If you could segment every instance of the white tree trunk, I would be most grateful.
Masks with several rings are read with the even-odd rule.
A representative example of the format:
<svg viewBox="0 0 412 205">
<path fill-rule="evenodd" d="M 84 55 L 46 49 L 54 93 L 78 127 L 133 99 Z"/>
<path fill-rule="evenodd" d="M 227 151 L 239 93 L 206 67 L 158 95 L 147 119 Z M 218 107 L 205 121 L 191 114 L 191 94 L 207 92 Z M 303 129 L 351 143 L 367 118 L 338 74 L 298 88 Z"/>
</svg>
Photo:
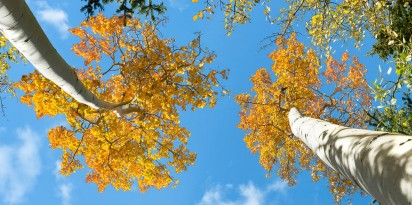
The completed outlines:
<svg viewBox="0 0 412 205">
<path fill-rule="evenodd" d="M 361 129 L 354 129 L 333 124 L 320 120 L 302 116 L 296 108 L 291 108 L 289 115 L 289 121 L 293 134 L 299 138 L 324 162 L 330 167 L 346 177 L 372 196 L 381 203 L 387 205 L 406 205 L 412 204 L 412 136 L 409 136 L 396 133 L 380 132 Z"/>
<path fill-rule="evenodd" d="M 24 0 L 0 0 L 0 31 L 25 57 L 42 75 L 56 84 L 72 97 L 79 102 L 87 105 L 96 109 L 103 109 L 114 110 L 116 105 L 98 99 L 97 96 L 90 92 L 77 77 L 75 72 L 59 54 L 52 45 Z"/>
</svg>

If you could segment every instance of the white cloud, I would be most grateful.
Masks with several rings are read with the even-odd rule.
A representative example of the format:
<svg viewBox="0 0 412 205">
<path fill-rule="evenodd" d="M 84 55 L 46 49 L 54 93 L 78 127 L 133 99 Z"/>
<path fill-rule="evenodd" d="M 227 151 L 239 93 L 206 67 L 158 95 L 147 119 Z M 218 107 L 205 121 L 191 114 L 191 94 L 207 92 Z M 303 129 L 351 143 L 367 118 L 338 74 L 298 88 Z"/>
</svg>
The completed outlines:
<svg viewBox="0 0 412 205">
<path fill-rule="evenodd" d="M 257 188 L 251 183 L 247 184 L 249 185 L 241 185 L 240 188 L 240 192 L 243 198 L 244 198 L 244 202 L 242 202 L 242 205 L 262 205 L 264 201 L 264 198 L 265 192 Z"/>
<path fill-rule="evenodd" d="M 73 185 L 70 183 L 64 183 L 59 186 L 59 195 L 62 199 L 62 205 L 70 205 L 71 203 L 71 193 L 73 189 Z"/>
<path fill-rule="evenodd" d="M 189 4 L 188 6 L 187 0 L 168 0 L 169 3 L 171 8 L 178 9 L 180 11 L 182 11 L 186 9 L 187 7 L 188 9 Z"/>
<path fill-rule="evenodd" d="M 36 3 L 39 8 L 37 12 L 39 16 L 40 20 L 52 25 L 53 26 L 58 30 L 61 35 L 62 39 L 67 37 L 69 33 L 68 32 L 69 27 L 68 22 L 68 16 L 66 12 L 61 9 L 57 8 L 53 8 L 45 1 L 37 1 Z"/>
<path fill-rule="evenodd" d="M 41 163 L 39 153 L 40 137 L 29 128 L 26 127 L 26 128 L 17 130 L 17 138 L 20 142 L 20 144 L 14 145 L 6 145 L 0 146 L 0 163 L 1 167 L 0 172 L 0 194 L 4 203 L 9 204 L 17 204 L 23 202 L 26 194 L 30 191 L 35 182 L 37 177 L 40 173 L 41 167 Z"/>
<path fill-rule="evenodd" d="M 222 188 L 222 186 L 218 185 L 217 185 L 206 192 L 202 198 L 201 202 L 197 204 L 200 205 L 236 205 L 235 202 L 227 201 L 226 202 L 223 195 L 228 189 L 232 189 L 230 187 L 226 186 L 226 189 Z"/>
<path fill-rule="evenodd" d="M 53 172 L 56 181 L 59 182 L 58 190 L 58 197 L 60 197 L 62 201 L 62 205 L 70 205 L 71 203 L 72 193 L 73 187 L 72 183 L 66 182 L 66 179 L 60 173 L 59 175 L 59 171 L 61 168 L 61 160 L 57 160 L 55 163 L 55 168 Z"/>
<path fill-rule="evenodd" d="M 56 180 L 60 180 L 64 178 L 63 177 L 59 172 L 61 169 L 61 160 L 57 160 L 55 163 L 55 168 L 53 172 L 53 173 L 55 176 Z"/>
<path fill-rule="evenodd" d="M 283 194 L 287 194 L 286 193 L 288 187 L 287 182 L 279 180 L 278 180 L 273 183 L 274 184 L 269 185 L 268 189 L 269 191 L 278 192 Z"/>
<path fill-rule="evenodd" d="M 243 184 L 236 188 L 231 185 L 222 186 L 218 185 L 206 191 L 201 200 L 197 205 L 265 205 L 266 199 L 269 194 L 280 193 L 285 196 L 286 192 L 287 184 L 281 181 L 277 181 L 263 189 L 256 187 L 253 183 Z M 235 199 L 229 199 L 225 196 L 229 193 L 234 191 L 238 192 L 239 196 Z"/>
</svg>

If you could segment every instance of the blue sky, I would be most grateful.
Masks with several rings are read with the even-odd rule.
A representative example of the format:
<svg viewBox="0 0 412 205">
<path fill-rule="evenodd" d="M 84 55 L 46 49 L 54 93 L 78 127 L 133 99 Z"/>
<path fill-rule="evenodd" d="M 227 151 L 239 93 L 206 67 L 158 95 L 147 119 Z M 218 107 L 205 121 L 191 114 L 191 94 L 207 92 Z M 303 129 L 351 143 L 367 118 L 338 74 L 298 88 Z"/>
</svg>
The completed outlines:
<svg viewBox="0 0 412 205">
<path fill-rule="evenodd" d="M 324 180 L 314 184 L 307 173 L 299 174 L 298 185 L 290 188 L 275 175 L 270 178 L 265 177 L 266 171 L 258 164 L 258 156 L 250 154 L 243 141 L 244 132 L 237 128 L 239 107 L 235 104 L 233 96 L 250 90 L 251 84 L 248 80 L 258 68 L 271 66 L 271 61 L 267 56 L 273 47 L 260 51 L 261 42 L 265 37 L 275 31 L 275 27 L 266 22 L 260 8 L 258 6 L 250 24 L 238 26 L 233 34 L 228 38 L 223 28 L 223 21 L 219 15 L 212 21 L 205 20 L 193 22 L 192 17 L 202 7 L 201 3 L 193 4 L 188 0 L 167 0 L 169 23 L 161 30 L 166 37 L 176 38 L 177 44 L 182 45 L 195 37 L 194 32 L 202 31 L 202 43 L 211 50 L 215 51 L 218 57 L 213 66 L 220 69 L 231 68 L 229 80 L 222 83 L 232 92 L 229 97 L 221 98 L 215 108 L 182 113 L 181 123 L 192 133 L 188 147 L 199 155 L 195 164 L 186 171 L 175 176 L 181 181 L 175 189 L 169 188 L 162 190 L 152 189 L 145 193 L 141 193 L 136 189 L 129 192 L 117 191 L 110 187 L 103 193 L 98 193 L 96 185 L 84 182 L 85 171 L 80 171 L 68 177 L 64 177 L 57 174 L 60 150 L 50 150 L 47 139 L 47 131 L 54 126 L 64 124 L 64 117 L 36 119 L 32 108 L 22 105 L 16 97 L 5 100 L 7 118 L 0 118 L 0 204 L 8 205 L 17 204 L 42 204 L 65 205 L 96 204 L 107 205 L 111 204 L 130 205 L 226 205 L 333 204 L 333 199 Z M 83 67 L 83 59 L 74 55 L 71 51 L 72 44 L 79 40 L 67 32 L 68 28 L 77 26 L 85 17 L 79 10 L 83 2 L 79 0 L 27 0 L 30 7 L 53 44 L 65 59 L 74 67 Z M 8 74 L 16 81 L 23 74 L 28 73 L 34 68 L 30 65 L 14 65 Z M 361 62 L 368 66 L 370 79 L 374 79 L 377 73 L 373 71 L 379 61 L 368 58 L 361 58 Z M 373 199 L 356 195 L 353 200 L 352 204 L 369 204 Z M 353 51 L 361 56 L 368 51 L 368 47 Z M 340 53 L 348 48 L 340 47 L 336 53 Z M 115 8 L 107 8 L 109 16 Z"/>
</svg>

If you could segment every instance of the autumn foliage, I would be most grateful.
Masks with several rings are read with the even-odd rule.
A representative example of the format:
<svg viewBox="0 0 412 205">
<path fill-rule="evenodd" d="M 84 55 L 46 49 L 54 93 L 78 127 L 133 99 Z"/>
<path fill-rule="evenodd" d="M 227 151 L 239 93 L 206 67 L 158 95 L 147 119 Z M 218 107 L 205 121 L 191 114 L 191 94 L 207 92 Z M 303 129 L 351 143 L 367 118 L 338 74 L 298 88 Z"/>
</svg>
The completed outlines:
<svg viewBox="0 0 412 205">
<path fill-rule="evenodd" d="M 257 9 L 262 11 L 265 18 L 270 24 L 275 24 L 279 26 L 274 33 L 270 34 L 267 38 L 271 43 L 275 43 L 277 36 L 281 36 L 292 33 L 297 28 L 303 25 L 311 38 L 313 45 L 324 49 L 328 49 L 331 42 L 339 40 L 348 41 L 349 39 L 354 40 L 356 46 L 360 46 L 367 32 L 374 36 L 383 32 L 393 33 L 389 27 L 392 22 L 390 18 L 392 12 L 389 6 L 394 2 L 399 1 L 373 0 L 286 0 L 281 2 L 268 0 L 204 0 L 204 8 L 194 15 L 194 20 L 205 17 L 211 20 L 210 16 L 223 13 L 224 27 L 230 35 L 238 24 L 245 24 L 252 21 L 252 11 Z M 217 10 L 221 10 L 221 12 L 214 12 Z M 199 1 L 191 0 L 195 3 Z"/>
<path fill-rule="evenodd" d="M 6 73 L 10 68 L 10 64 L 12 63 L 16 63 L 20 60 L 23 60 L 24 58 L 17 50 L 17 49 L 10 44 L 6 38 L 6 37 L 1 34 L 0 35 L 0 112 L 4 112 L 4 110 L 3 110 L 5 106 L 3 103 L 3 94 L 7 93 L 12 94 L 14 94 L 14 90 L 12 89 L 11 84 L 12 84 L 8 77 Z"/>
<path fill-rule="evenodd" d="M 359 63 L 357 57 L 350 57 L 346 51 L 339 61 L 331 57 L 326 60 L 326 67 L 322 73 L 321 63 L 314 50 L 305 48 L 303 44 L 298 41 L 294 32 L 289 39 L 278 38 L 276 42 L 278 48 L 268 56 L 273 60 L 272 70 L 275 76 L 273 81 L 269 71 L 263 68 L 259 69 L 250 79 L 253 83 L 252 94 L 243 94 L 236 96 L 236 100 L 241 107 L 239 128 L 246 130 L 245 143 L 252 153 L 260 153 L 260 164 L 270 172 L 277 168 L 277 174 L 291 185 L 296 184 L 296 176 L 302 169 L 311 171 L 314 182 L 322 176 L 328 177 L 330 182 L 330 190 L 334 195 L 336 200 L 340 199 L 347 193 L 351 193 L 355 188 L 351 182 L 327 167 L 313 155 L 307 147 L 291 133 L 287 116 L 289 109 L 295 107 L 302 111 L 307 116 L 324 119 L 335 123 L 358 127 L 365 126 L 362 108 L 368 108 L 371 102 L 367 84 L 364 76 L 366 71 L 363 65 Z"/>
<path fill-rule="evenodd" d="M 108 185 L 112 185 L 117 189 L 130 190 L 134 182 L 138 183 L 139 190 L 144 191 L 151 187 L 162 188 L 178 182 L 174 177 L 174 172 L 182 172 L 195 162 L 196 154 L 186 148 L 190 132 L 180 125 L 179 111 L 189 109 L 196 109 L 215 105 L 218 92 L 216 88 L 221 87 L 218 81 L 218 75 L 226 78 L 226 70 L 218 71 L 211 69 L 206 69 L 206 65 L 212 62 L 216 55 L 202 48 L 199 35 L 186 46 L 175 46 L 172 39 L 162 39 L 158 33 L 156 24 L 143 22 L 138 19 L 128 19 L 125 27 L 123 15 L 107 18 L 100 14 L 82 23 L 80 27 L 71 30 L 72 33 L 80 38 L 80 42 L 73 47 L 74 52 L 85 59 L 86 69 L 76 70 L 80 80 L 95 94 L 102 100 L 123 105 L 126 114 L 120 118 L 109 110 L 95 110 L 85 105 L 78 103 L 54 84 L 37 72 L 25 76 L 15 86 L 23 91 L 22 102 L 34 107 L 37 117 L 65 115 L 67 120 L 67 126 L 59 126 L 50 130 L 48 136 L 51 148 L 63 150 L 61 174 L 68 175 L 83 167 L 87 167 L 89 171 L 85 181 L 96 183 L 99 191 L 103 191 Z"/>
<path fill-rule="evenodd" d="M 20 57 L 16 49 L 9 44 L 7 40 L 4 36 L 0 34 L 0 77 L 1 77 L 5 76 L 5 73 L 10 67 L 9 63 L 12 62 L 16 62 L 19 57 Z"/>
</svg>

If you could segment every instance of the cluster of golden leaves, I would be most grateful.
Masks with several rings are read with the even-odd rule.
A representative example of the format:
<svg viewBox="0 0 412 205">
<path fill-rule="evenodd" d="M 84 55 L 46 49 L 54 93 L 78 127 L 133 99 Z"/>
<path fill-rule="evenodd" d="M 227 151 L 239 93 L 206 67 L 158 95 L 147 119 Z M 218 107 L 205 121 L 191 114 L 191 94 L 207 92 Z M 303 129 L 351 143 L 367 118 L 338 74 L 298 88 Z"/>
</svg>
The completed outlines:
<svg viewBox="0 0 412 205">
<path fill-rule="evenodd" d="M 208 15 L 212 15 L 216 12 L 213 11 L 218 7 L 222 9 L 224 14 L 224 27 L 228 32 L 229 36 L 232 32 L 236 24 L 244 24 L 250 20 L 250 16 L 249 14 L 259 1 L 253 0 L 227 0 L 229 1 L 221 0 L 216 1 L 212 0 L 206 0 L 205 3 L 206 4 L 205 8 L 199 11 L 193 18 L 194 22 L 198 19 L 202 19 Z M 197 3 L 199 0 L 192 0 L 193 3 Z M 268 14 L 269 11 L 265 11 L 265 14 Z M 263 1 L 266 2 L 266 0 Z"/>
<path fill-rule="evenodd" d="M 331 42 L 339 39 L 344 40 L 351 39 L 355 41 L 355 47 L 359 46 L 365 36 L 366 31 L 375 36 L 381 29 L 384 29 L 389 23 L 389 12 L 386 6 L 387 2 L 386 0 L 379 0 L 375 1 L 367 0 L 353 0 L 335 1 L 331 2 L 322 0 L 303 0 L 305 3 L 301 12 L 306 13 L 314 8 L 314 11 L 310 21 L 307 24 L 308 33 L 312 36 L 312 43 L 315 45 L 327 48 Z"/>
<path fill-rule="evenodd" d="M 260 153 L 260 164 L 270 172 L 277 167 L 277 174 L 291 185 L 296 184 L 296 175 L 302 170 L 310 170 L 314 181 L 318 180 L 322 176 L 328 177 L 330 181 L 330 189 L 337 201 L 341 199 L 344 195 L 354 190 L 351 182 L 327 167 L 313 155 L 311 151 L 298 139 L 291 133 L 287 115 L 290 108 L 295 107 L 302 111 L 304 115 L 327 120 L 335 123 L 358 127 L 364 126 L 362 109 L 370 106 L 371 101 L 367 83 L 364 77 L 366 71 L 363 65 L 359 63 L 356 57 L 352 57 L 352 62 L 349 64 L 351 58 L 347 52 L 343 54 L 340 62 L 331 57 L 327 59 L 325 72 L 321 72 L 321 64 L 314 50 L 308 49 L 296 39 L 296 34 L 292 33 L 289 39 L 278 38 L 276 43 L 279 48 L 268 56 L 274 61 L 272 70 L 276 77 L 276 81 L 272 81 L 271 74 L 265 68 L 259 69 L 251 79 L 253 86 L 252 90 L 255 94 L 243 94 L 236 96 L 236 100 L 241 107 L 240 115 L 241 120 L 238 126 L 247 132 L 244 141 L 252 153 Z M 326 84 L 321 83 L 321 79 L 326 79 Z"/>
<path fill-rule="evenodd" d="M 118 16 L 107 18 L 100 14 L 82 23 L 80 27 L 70 30 L 82 40 L 73 47 L 74 52 L 85 59 L 85 64 L 89 68 L 77 70 L 77 74 L 86 87 L 103 100 L 117 104 L 124 104 L 123 108 L 127 114 L 119 118 L 110 110 L 96 110 L 77 102 L 58 87 L 37 72 L 24 77 L 15 86 L 25 92 L 20 101 L 34 107 L 37 117 L 65 114 L 69 127 L 59 126 L 50 130 L 48 135 L 51 148 L 63 150 L 61 174 L 69 175 L 86 165 L 90 170 L 86 177 L 86 181 L 96 183 L 99 191 L 103 191 L 108 185 L 112 185 L 117 189 L 130 190 L 133 183 L 137 181 L 140 191 L 146 191 L 149 187 L 163 188 L 178 181 L 173 178 L 171 171 L 182 172 L 195 162 L 196 154 L 188 150 L 186 146 L 190 135 L 189 131 L 180 126 L 179 111 L 189 108 L 193 110 L 207 106 L 214 107 L 218 93 L 215 89 L 220 86 L 217 77 L 227 78 L 227 71 L 206 70 L 206 65 L 212 62 L 216 56 L 200 46 L 200 35 L 186 46 L 176 47 L 172 39 L 160 39 L 155 23 L 143 23 L 138 19 L 128 19 L 124 27 L 124 17 Z M 98 65 L 100 61 L 112 65 L 104 70 Z"/>
<path fill-rule="evenodd" d="M 16 49 L 9 44 L 7 38 L 0 34 L 0 51 L 1 49 L 0 56 L 0 76 L 3 76 L 8 69 L 10 68 L 9 61 L 15 61 L 18 55 L 16 55 L 17 53 Z"/>
<path fill-rule="evenodd" d="M 349 38 L 353 39 L 358 45 L 363 39 L 365 35 L 365 30 L 374 35 L 381 29 L 389 25 L 389 18 L 388 11 L 385 6 L 388 2 L 385 0 L 338 0 L 334 1 L 328 0 L 285 0 L 283 5 L 277 1 L 265 0 L 206 0 L 204 9 L 197 14 L 195 19 L 204 17 L 204 14 L 214 14 L 215 8 L 221 8 L 224 14 L 225 28 L 229 34 L 233 31 L 236 24 L 245 24 L 251 20 L 251 13 L 255 6 L 262 5 L 264 14 L 270 23 L 279 23 L 282 30 L 274 35 L 284 35 L 293 30 L 294 22 L 309 18 L 312 19 L 305 24 L 308 32 L 312 37 L 314 45 L 327 48 L 331 41 L 340 39 L 345 41 Z M 273 10 L 277 15 L 271 16 Z"/>
<path fill-rule="evenodd" d="M 0 95 L 4 94 L 5 93 L 14 94 L 14 91 L 10 85 L 11 85 L 11 83 L 6 73 L 6 71 L 10 69 L 10 63 L 17 63 L 19 59 L 20 60 L 23 59 L 23 56 L 19 54 L 19 53 L 16 48 L 11 45 L 8 41 L 7 38 L 0 34 Z M 2 96 L 0 96 L 0 109 L 3 113 L 3 111 L 4 106 L 2 100 Z"/>
</svg>

